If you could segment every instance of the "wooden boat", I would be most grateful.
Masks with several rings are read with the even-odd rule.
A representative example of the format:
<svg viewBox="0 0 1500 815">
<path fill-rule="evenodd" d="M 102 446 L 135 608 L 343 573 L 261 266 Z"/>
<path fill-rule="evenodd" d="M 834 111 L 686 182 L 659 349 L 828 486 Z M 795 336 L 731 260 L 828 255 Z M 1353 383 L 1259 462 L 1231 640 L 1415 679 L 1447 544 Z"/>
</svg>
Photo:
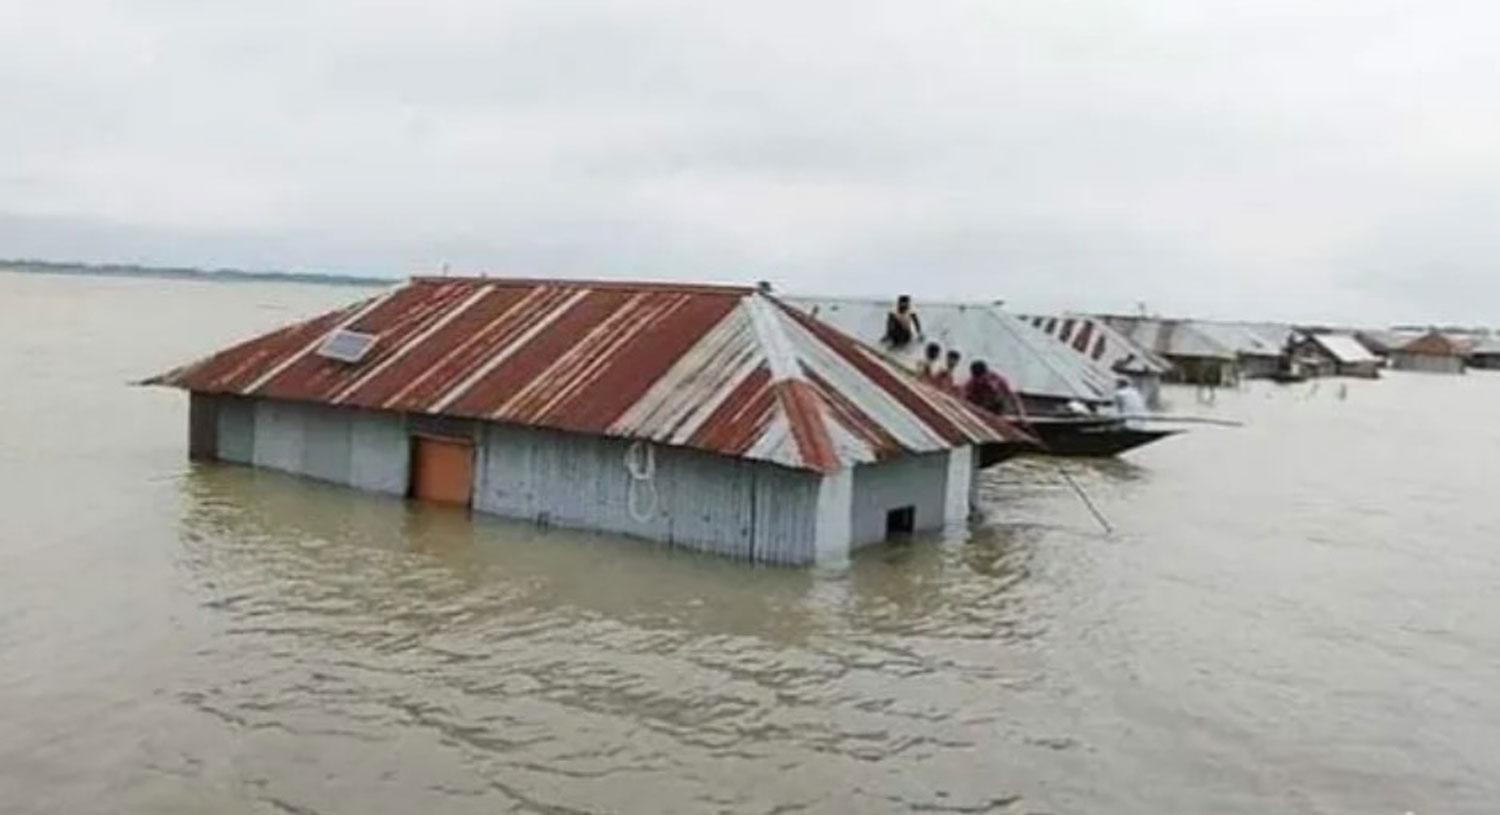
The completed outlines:
<svg viewBox="0 0 1500 815">
<path fill-rule="evenodd" d="M 1038 437 L 1039 443 L 1035 445 L 1006 444 L 1002 445 L 987 445 L 980 449 L 980 467 L 988 467 L 1023 454 L 1032 453 L 1065 457 L 1079 457 L 1102 458 L 1112 457 L 1182 432 L 1178 429 L 1148 429 L 1131 427 L 1123 420 L 1113 417 L 1079 417 L 1045 416 L 1030 419 L 1024 426 Z"/>
</svg>

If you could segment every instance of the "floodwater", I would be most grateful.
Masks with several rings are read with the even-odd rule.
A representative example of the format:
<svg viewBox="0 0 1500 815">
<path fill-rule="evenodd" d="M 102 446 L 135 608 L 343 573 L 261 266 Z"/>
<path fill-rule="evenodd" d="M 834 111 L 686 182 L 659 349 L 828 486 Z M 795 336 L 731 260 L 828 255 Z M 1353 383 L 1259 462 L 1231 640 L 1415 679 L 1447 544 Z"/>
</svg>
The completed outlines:
<svg viewBox="0 0 1500 815">
<path fill-rule="evenodd" d="M 1202 428 L 1114 463 L 1065 465 L 1116 529 L 1105 535 L 1050 463 L 1011 464 L 990 473 L 983 489 L 991 521 L 962 538 L 867 550 L 844 571 L 762 569 L 642 543 L 483 520 L 247 469 L 185 462 L 185 397 L 126 384 L 257 330 L 358 297 L 346 287 L 0 276 L 0 813 L 86 813 L 857 813 L 1486 813 L 1500 811 L 1500 513 L 1496 489 L 1500 376 L 1391 375 L 1382 381 L 1223 392 L 1211 407 L 1175 391 L 1180 409 L 1249 422 L 1242 430 Z"/>
</svg>

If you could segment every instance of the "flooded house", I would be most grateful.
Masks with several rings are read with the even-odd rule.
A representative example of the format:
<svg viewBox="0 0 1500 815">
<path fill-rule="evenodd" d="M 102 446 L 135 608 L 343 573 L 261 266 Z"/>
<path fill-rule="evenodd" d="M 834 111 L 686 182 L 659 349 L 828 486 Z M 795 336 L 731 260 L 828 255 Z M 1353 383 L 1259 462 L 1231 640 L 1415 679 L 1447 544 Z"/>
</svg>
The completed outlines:
<svg viewBox="0 0 1500 815">
<path fill-rule="evenodd" d="M 1468 350 L 1467 361 L 1468 367 L 1487 370 L 1500 370 L 1500 337 L 1493 335 L 1486 335 L 1476 339 L 1473 345 Z"/>
<path fill-rule="evenodd" d="M 1242 379 L 1261 379 L 1275 377 L 1284 370 L 1287 360 L 1287 350 L 1295 332 L 1288 326 L 1270 323 L 1223 322 L 1200 320 L 1192 322 L 1197 329 L 1231 351 L 1236 355 L 1238 376 Z"/>
<path fill-rule="evenodd" d="M 1201 330 L 1191 321 L 1115 315 L 1101 315 L 1099 319 L 1134 343 L 1169 361 L 1173 368 L 1163 377 L 1169 382 L 1217 387 L 1233 385 L 1240 379 L 1239 357 L 1233 350 Z"/>
<path fill-rule="evenodd" d="M 914 306 L 922 329 L 922 338 L 903 349 L 886 351 L 908 367 L 914 366 L 927 342 L 937 343 L 944 351 L 955 350 L 961 354 L 960 371 L 965 372 L 971 361 L 982 360 L 1005 377 L 1022 398 L 1029 413 L 1054 413 L 1064 410 L 1067 404 L 1075 401 L 1094 408 L 1112 405 L 1114 386 L 1112 374 L 1065 347 L 996 303 L 916 302 Z M 893 299 L 787 296 L 785 302 L 806 312 L 818 321 L 872 344 L 881 341 Z"/>
<path fill-rule="evenodd" d="M 1460 374 L 1465 373 L 1467 349 L 1463 344 L 1437 330 L 1432 330 L 1399 346 L 1390 353 L 1390 366 L 1397 370 L 1437 373 Z"/>
<path fill-rule="evenodd" d="M 1378 378 L 1383 361 L 1352 336 L 1347 334 L 1317 332 L 1305 334 L 1292 342 L 1292 361 L 1297 368 L 1314 376 L 1340 376 L 1366 378 Z"/>
<path fill-rule="evenodd" d="M 1093 365 L 1128 379 L 1144 396 L 1151 407 L 1159 408 L 1162 381 L 1174 370 L 1171 362 L 1134 341 L 1101 319 L 1086 315 L 1066 314 L 1061 316 L 1033 315 L 1022 318 L 1035 328 L 1057 340 Z"/>
<path fill-rule="evenodd" d="M 1099 318 L 1135 343 L 1172 362 L 1174 369 L 1168 381 L 1211 386 L 1233 385 L 1244 379 L 1266 378 L 1278 375 L 1285 367 L 1287 343 L 1292 334 L 1290 327 L 1267 323 L 1238 323 L 1122 315 L 1103 315 Z"/>
<path fill-rule="evenodd" d="M 1006 443 L 1019 437 L 1006 423 L 920 382 L 872 349 L 753 288 L 640 283 L 418 277 L 369 299 L 251 339 L 147 381 L 188 390 L 190 457 L 264 467 L 330 482 L 557 526 L 618 533 L 759 561 L 794 564 L 840 560 L 857 546 L 966 521 L 973 495 L 977 445 Z"/>
</svg>

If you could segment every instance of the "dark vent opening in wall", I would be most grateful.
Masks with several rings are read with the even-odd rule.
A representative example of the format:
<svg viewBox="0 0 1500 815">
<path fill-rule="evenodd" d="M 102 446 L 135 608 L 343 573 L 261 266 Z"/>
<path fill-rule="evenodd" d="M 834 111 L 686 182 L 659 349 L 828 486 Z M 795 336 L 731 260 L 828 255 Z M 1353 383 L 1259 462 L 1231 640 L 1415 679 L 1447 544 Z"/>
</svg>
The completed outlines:
<svg viewBox="0 0 1500 815">
<path fill-rule="evenodd" d="M 888 539 L 910 536 L 915 530 L 915 506 L 907 506 L 898 508 L 887 511 L 886 530 L 886 538 Z"/>
</svg>

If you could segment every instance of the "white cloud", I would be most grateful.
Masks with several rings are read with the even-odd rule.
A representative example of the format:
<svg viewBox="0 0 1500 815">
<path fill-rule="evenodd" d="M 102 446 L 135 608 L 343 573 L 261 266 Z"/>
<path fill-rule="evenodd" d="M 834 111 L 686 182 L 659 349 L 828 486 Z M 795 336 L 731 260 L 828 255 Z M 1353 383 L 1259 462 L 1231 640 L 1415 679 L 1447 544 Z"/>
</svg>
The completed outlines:
<svg viewBox="0 0 1500 815">
<path fill-rule="evenodd" d="M 1487 41 L 1500 12 L 1473 2 L 1147 0 L 863 2 L 715 4 L 677 0 L 202 3 L 55 1 L 0 10 L 0 92 L 10 115 L 0 135 L 0 254 L 389 271 L 440 262 L 532 273 L 768 278 L 826 291 L 918 289 L 942 296 L 991 296 L 1041 307 L 1122 308 L 1142 299 L 1163 310 L 1300 317 L 1491 320 L 1483 304 L 1500 296 L 1486 214 L 1500 205 L 1500 114 L 1490 92 L 1500 71 Z M 1420 290 L 1408 284 L 1412 269 L 1426 270 Z"/>
</svg>

